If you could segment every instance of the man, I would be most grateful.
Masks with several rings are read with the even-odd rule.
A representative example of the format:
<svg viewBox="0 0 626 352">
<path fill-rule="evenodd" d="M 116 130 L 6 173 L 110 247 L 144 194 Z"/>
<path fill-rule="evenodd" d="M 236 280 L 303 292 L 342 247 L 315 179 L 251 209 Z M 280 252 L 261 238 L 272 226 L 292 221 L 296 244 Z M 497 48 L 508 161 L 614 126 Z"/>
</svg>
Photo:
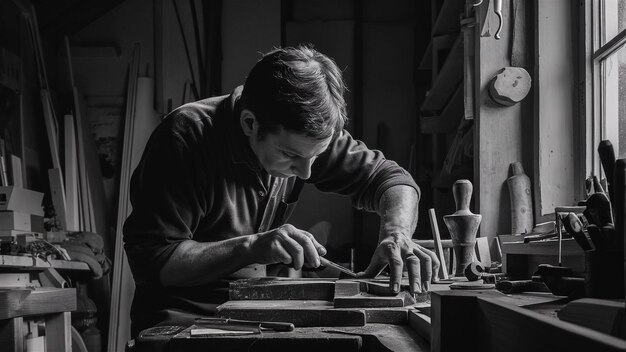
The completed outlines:
<svg viewBox="0 0 626 352">
<path fill-rule="evenodd" d="M 374 277 L 389 264 L 391 291 L 398 292 L 404 266 L 408 272 L 411 291 L 417 293 L 428 290 L 433 271 L 437 272 L 439 264 L 434 254 L 410 241 L 417 222 L 419 189 L 409 174 L 395 163 L 385 159 L 381 152 L 367 149 L 363 143 L 355 140 L 343 129 L 346 119 L 345 88 L 340 70 L 331 59 L 309 47 L 276 49 L 263 57 L 251 70 L 242 89 L 238 88 L 232 94 L 187 104 L 170 113 L 151 136 L 140 162 L 132 177 L 130 194 L 133 210 L 124 227 L 125 248 L 136 285 L 131 317 L 134 337 L 142 329 L 181 314 L 211 314 L 218 304 L 227 300 L 228 279 L 265 275 L 265 265 L 279 263 L 292 265 L 297 271 L 304 266 L 318 267 L 326 249 L 309 233 L 286 223 L 304 182 L 312 183 L 320 190 L 349 196 L 357 208 L 380 213 L 381 219 L 379 244 L 368 267 L 360 276 Z"/>
</svg>

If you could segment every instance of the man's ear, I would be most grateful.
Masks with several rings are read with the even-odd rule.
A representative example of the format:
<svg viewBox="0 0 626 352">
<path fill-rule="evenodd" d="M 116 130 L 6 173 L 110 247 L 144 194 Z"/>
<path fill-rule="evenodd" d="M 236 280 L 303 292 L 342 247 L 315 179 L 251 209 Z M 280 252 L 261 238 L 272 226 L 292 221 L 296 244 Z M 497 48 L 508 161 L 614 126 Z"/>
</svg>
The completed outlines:
<svg viewBox="0 0 626 352">
<path fill-rule="evenodd" d="M 242 109 L 240 116 L 240 123 L 243 131 L 245 135 L 249 137 L 257 134 L 259 125 L 256 117 L 253 112 L 247 109 Z"/>
</svg>

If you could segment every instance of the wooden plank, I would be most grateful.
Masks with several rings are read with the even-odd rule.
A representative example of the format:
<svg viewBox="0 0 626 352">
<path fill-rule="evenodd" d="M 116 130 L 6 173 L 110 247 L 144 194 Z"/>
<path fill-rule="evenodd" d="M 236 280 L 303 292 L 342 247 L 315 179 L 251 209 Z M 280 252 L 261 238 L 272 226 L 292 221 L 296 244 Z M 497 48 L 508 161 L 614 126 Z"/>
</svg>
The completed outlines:
<svg viewBox="0 0 626 352">
<path fill-rule="evenodd" d="M 36 289 L 0 289 L 0 319 L 6 319 L 19 316 L 36 315 L 51 313 L 68 312 L 76 309 L 76 290 L 73 288 L 38 288 Z"/>
<path fill-rule="evenodd" d="M 11 154 L 10 157 L 10 162 L 11 178 L 13 182 L 13 185 L 20 188 L 24 188 L 24 184 L 25 184 L 24 180 L 23 165 L 21 158 L 15 155 Z"/>
<path fill-rule="evenodd" d="M 440 262 L 440 271 L 438 274 L 440 278 L 445 280 L 449 279 L 446 262 L 440 235 L 439 228 L 436 216 L 435 209 L 431 208 L 429 211 L 429 215 L 434 244 L 435 244 L 435 253 Z"/>
<path fill-rule="evenodd" d="M 366 343 L 360 335 L 344 333 L 340 331 L 330 332 L 327 328 L 313 327 L 303 327 L 290 332 L 274 332 L 250 335 L 189 338 L 189 328 L 174 336 L 167 345 L 167 350 L 173 352 L 200 351 L 268 351 L 331 352 L 355 352 L 364 351 L 363 347 Z M 369 343 L 376 347 L 376 340 Z M 339 327 L 332 330 L 344 330 Z M 410 349 L 414 351 L 420 350 Z"/>
<path fill-rule="evenodd" d="M 491 260 L 489 244 L 489 239 L 486 237 L 476 237 L 476 243 L 475 247 L 476 257 L 481 263 L 484 268 L 487 269 L 491 267 Z"/>
<path fill-rule="evenodd" d="M 45 341 L 46 351 L 72 352 L 71 325 L 71 312 L 62 312 L 64 313 L 52 314 L 46 317 L 45 322 L 46 328 Z"/>
<path fill-rule="evenodd" d="M 411 310 L 407 312 L 408 316 L 408 324 L 416 333 L 427 341 L 431 342 L 432 329 L 431 322 L 431 318 L 427 315 L 416 310 Z"/>
<path fill-rule="evenodd" d="M 64 160 L 66 203 L 66 215 L 67 221 L 66 230 L 71 231 L 77 231 L 80 229 L 79 224 L 79 210 L 78 187 L 77 151 L 74 115 L 68 114 L 64 116 Z"/>
<path fill-rule="evenodd" d="M 278 301 L 256 300 L 254 301 L 229 301 L 217 307 L 217 316 L 238 319 L 291 322 L 298 327 L 325 326 L 363 326 L 366 322 L 366 318 L 364 310 L 360 309 L 335 309 L 332 303 L 327 301 L 301 300 L 288 300 Z"/>
<path fill-rule="evenodd" d="M 45 261 L 37 257 L 4 255 L 0 255 L 0 268 L 11 268 L 32 269 L 53 268 L 63 270 L 71 270 L 90 271 L 89 267 L 86 263 L 79 261 L 53 260 Z"/>
<path fill-rule="evenodd" d="M 335 284 L 334 290 L 334 294 L 333 298 L 339 296 L 347 296 L 359 294 L 361 291 L 359 282 L 350 280 L 338 280 Z"/>
<path fill-rule="evenodd" d="M 475 59 L 477 66 L 474 71 L 475 85 L 472 92 L 476 97 L 474 124 L 474 150 L 479 150 L 481 157 L 474 159 L 474 213 L 483 215 L 479 230 L 479 237 L 494 237 L 497 233 L 510 233 L 510 199 L 504 196 L 503 188 L 493 186 L 503 184 L 508 177 L 509 163 L 518 160 L 524 160 L 524 154 L 532 152 L 528 145 L 533 142 L 526 133 L 528 117 L 522 114 L 522 104 L 504 108 L 491 102 L 488 95 L 488 89 L 484 89 L 501 68 L 510 66 L 509 57 L 512 36 L 506 34 L 499 40 L 495 40 L 493 35 L 475 37 L 476 54 Z M 494 34 L 498 19 L 494 12 L 486 11 L 486 23 L 480 23 L 480 16 L 477 16 L 477 23 L 472 32 L 475 36 L 482 26 L 490 27 Z M 502 13 L 504 17 L 502 33 L 511 33 L 511 11 L 506 10 Z M 503 0 L 503 9 L 510 9 L 512 0 Z M 493 9 L 493 1 L 487 6 L 486 2 L 480 8 L 480 12 L 488 7 Z"/>
<path fill-rule="evenodd" d="M 58 272 L 58 271 L 53 268 L 49 268 L 43 270 L 38 273 L 38 277 L 40 282 L 43 287 L 48 287 L 65 288 L 69 287 L 67 282 Z"/>
<path fill-rule="evenodd" d="M 229 300 L 321 300 L 332 301 L 335 290 L 335 280 L 279 280 L 271 279 L 267 280 L 251 279 L 242 279 L 230 283 L 229 292 Z"/>
<path fill-rule="evenodd" d="M 566 322 L 541 314 L 517 307 L 508 305 L 497 300 L 478 297 L 475 305 L 480 316 L 484 316 L 484 319 L 478 319 L 480 336 L 484 336 L 480 350 L 485 351 L 493 351 L 502 350 L 505 345 L 507 350 L 513 352 L 532 351 L 542 352 L 555 351 L 626 351 L 626 341 L 583 327 Z"/>
<path fill-rule="evenodd" d="M 533 15 L 535 31 L 535 49 L 534 65 L 537 69 L 534 76 L 543 78 L 533 82 L 534 101 L 535 108 L 533 124 L 534 165 L 533 170 L 534 191 L 535 219 L 552 212 L 555 206 L 566 204 L 575 204 L 584 197 L 585 163 L 579 157 L 581 150 L 580 146 L 587 144 L 576 131 L 582 130 L 585 125 L 584 115 L 578 112 L 579 93 L 578 65 L 570 53 L 576 53 L 579 33 L 571 29 L 576 27 L 577 17 L 572 16 L 580 4 L 566 0 L 536 1 L 533 7 L 535 11 Z M 614 127 L 603 124 L 603 139 L 617 140 L 618 128 L 616 118 Z M 604 91 L 606 101 L 613 101 L 609 95 L 613 95 L 618 102 L 617 72 L 615 72 L 613 83 L 615 89 L 611 89 L 611 83 Z M 587 158 L 597 161 L 594 144 Z M 504 229 L 492 229 L 490 225 L 487 229 L 495 233 L 505 233 Z M 617 111 L 613 114 L 605 110 L 605 116 L 617 116 Z M 609 109 L 618 105 L 605 104 L 603 109 Z M 594 167 L 590 172 L 597 174 L 599 170 Z M 491 185 L 498 181 L 490 180 Z M 498 120 L 503 117 L 499 113 Z M 507 144 L 512 145 L 510 139 Z"/>
<path fill-rule="evenodd" d="M 408 321 L 408 313 L 411 308 L 395 307 L 380 307 L 378 308 L 371 308 L 365 309 L 366 319 L 367 324 L 376 323 L 386 324 L 401 325 L 406 325 Z"/>
<path fill-rule="evenodd" d="M 31 283 L 30 276 L 29 272 L 21 273 L 10 273 L 4 272 L 0 274 L 0 288 L 5 288 L 28 287 L 32 287 L 34 283 Z"/>
<path fill-rule="evenodd" d="M 464 98 L 462 86 L 460 84 L 451 99 L 447 103 L 441 114 L 434 116 L 420 116 L 421 133 L 455 133 L 460 122 L 464 115 L 464 107 L 463 100 Z"/>
<path fill-rule="evenodd" d="M 444 63 L 449 56 L 452 48 L 454 45 L 458 36 L 457 32 L 453 34 L 450 34 L 432 37 L 431 42 L 432 43 L 431 58 L 432 69 L 431 76 L 431 84 L 435 83 Z"/>
<path fill-rule="evenodd" d="M 431 40 L 426 48 L 422 57 L 418 65 L 418 69 L 421 70 L 431 70 L 433 62 L 432 58 L 433 52 L 433 45 Z"/>
<path fill-rule="evenodd" d="M 437 115 L 441 113 L 461 82 L 463 78 L 463 43 L 462 36 L 459 35 L 437 77 L 423 103 L 420 110 L 424 116 L 428 116 Z"/>
<path fill-rule="evenodd" d="M 432 298 L 431 320 L 432 324 L 432 351 L 458 351 L 467 347 L 466 341 L 472 341 L 473 350 L 482 351 L 538 351 L 603 350 L 604 345 L 599 345 L 594 348 L 572 348 L 566 340 L 558 343 L 563 345 L 559 347 L 554 342 L 548 344 L 544 342 L 551 339 L 568 339 L 561 334 L 572 324 L 562 322 L 553 317 L 528 310 L 520 307 L 529 306 L 536 306 L 543 303 L 552 303 L 557 304 L 564 299 L 547 293 L 533 293 L 506 295 L 494 290 L 486 291 L 442 291 L 433 293 Z M 491 312 L 485 311 L 485 306 L 496 306 L 496 311 Z M 459 319 L 459 311 L 463 311 L 464 319 Z M 476 336 L 486 336 L 477 340 Z M 538 324 L 532 328 L 526 327 L 531 325 Z M 548 324 L 538 329 L 543 324 Z M 586 336 L 586 331 L 581 333 Z M 521 341 L 524 339 L 533 341 Z M 626 347 L 626 342 L 622 342 Z"/>
<path fill-rule="evenodd" d="M 129 68 L 125 118 L 123 147 L 120 165 L 120 178 L 114 252 L 113 258 L 112 291 L 108 338 L 107 352 L 115 352 L 123 348 L 125 342 L 130 335 L 128 323 L 130 311 L 130 301 L 129 292 L 134 290 L 127 258 L 123 249 L 123 224 L 130 212 L 129 195 L 129 183 L 131 175 L 132 151 L 135 107 L 137 80 L 141 54 L 141 47 L 137 42 L 133 49 L 133 58 Z"/>
<path fill-rule="evenodd" d="M 340 296 L 335 296 L 334 301 L 334 308 L 359 308 L 382 307 L 403 307 L 409 305 L 414 304 L 415 300 L 408 291 L 400 291 L 399 293 L 393 296 L 380 296 L 362 292 L 356 295 Z M 428 295 L 424 294 L 422 295 L 425 297 Z"/>
<path fill-rule="evenodd" d="M 63 177 L 60 169 L 56 168 L 48 169 L 48 176 L 50 187 L 50 192 L 56 215 L 56 218 L 59 223 L 59 228 L 67 230 L 66 202 L 64 184 Z"/>
<path fill-rule="evenodd" d="M 560 320 L 587 327 L 591 329 L 618 337 L 624 338 L 624 336 L 619 336 L 623 330 L 623 325 L 626 324 L 623 319 L 625 309 L 623 302 L 611 300 L 590 298 L 584 298 L 570 302 L 556 312 Z"/>
</svg>

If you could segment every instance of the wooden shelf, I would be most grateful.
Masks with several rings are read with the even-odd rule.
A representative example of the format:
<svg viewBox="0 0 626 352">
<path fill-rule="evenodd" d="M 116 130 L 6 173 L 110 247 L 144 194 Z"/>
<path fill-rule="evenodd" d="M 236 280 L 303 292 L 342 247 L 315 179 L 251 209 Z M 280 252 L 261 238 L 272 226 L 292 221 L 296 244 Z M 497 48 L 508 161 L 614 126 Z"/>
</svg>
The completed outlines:
<svg viewBox="0 0 626 352">
<path fill-rule="evenodd" d="M 418 67 L 419 70 L 431 70 L 432 68 L 432 64 L 433 44 L 431 40 L 426 48 Z"/>
<path fill-rule="evenodd" d="M 454 94 L 440 115 L 434 116 L 420 116 L 421 133 L 427 134 L 438 133 L 455 133 L 460 121 L 463 117 L 464 110 L 463 97 L 463 85 L 459 85 Z"/>
<path fill-rule="evenodd" d="M 437 19 L 433 26 L 432 32 L 432 36 L 436 36 L 444 34 L 455 33 L 460 32 L 460 15 L 464 12 L 465 0 L 445 0 L 437 16 Z"/>
<path fill-rule="evenodd" d="M 463 79 L 463 62 L 464 58 L 463 51 L 463 37 L 459 34 L 448 56 L 445 61 L 421 107 L 420 111 L 422 116 L 436 116 L 441 114 L 453 94 Z"/>
<path fill-rule="evenodd" d="M 60 270 L 71 270 L 86 271 L 90 270 L 88 265 L 85 262 L 77 261 L 55 260 L 45 261 L 39 258 L 27 256 L 0 255 L 0 268 L 9 268 L 32 269 L 39 269 L 54 268 Z"/>
</svg>

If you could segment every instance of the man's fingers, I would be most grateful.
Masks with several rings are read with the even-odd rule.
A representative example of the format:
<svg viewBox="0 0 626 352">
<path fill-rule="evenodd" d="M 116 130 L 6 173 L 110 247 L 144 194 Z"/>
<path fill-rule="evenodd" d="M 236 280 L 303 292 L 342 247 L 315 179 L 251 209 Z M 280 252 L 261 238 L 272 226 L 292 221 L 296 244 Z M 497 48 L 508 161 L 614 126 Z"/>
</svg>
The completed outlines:
<svg viewBox="0 0 626 352">
<path fill-rule="evenodd" d="M 317 252 L 319 256 L 323 256 L 327 254 L 327 251 L 325 247 L 318 242 L 312 234 L 306 231 L 302 230 L 302 233 L 306 235 L 311 241 Z"/>
<path fill-rule="evenodd" d="M 390 275 L 390 287 L 391 291 L 396 293 L 399 292 L 401 283 L 402 276 L 402 272 L 404 264 L 401 255 L 400 248 L 399 244 L 394 241 L 390 241 L 383 244 L 381 243 L 384 255 L 388 260 Z"/>
<path fill-rule="evenodd" d="M 303 250 L 304 258 L 308 264 L 314 267 L 319 267 L 320 263 L 319 254 L 317 247 L 315 245 L 321 246 L 314 238 L 312 234 L 302 230 L 300 230 L 297 232 L 292 234 L 291 237 L 299 243 Z"/>
<path fill-rule="evenodd" d="M 289 235 L 279 236 L 280 243 L 284 249 L 288 252 L 292 260 L 294 269 L 299 271 L 302 267 L 304 262 L 304 251 L 302 246 Z M 289 264 L 288 262 L 284 264 Z"/>
<path fill-rule="evenodd" d="M 421 282 L 420 261 L 414 253 L 410 252 L 405 256 L 405 263 L 408 273 L 410 289 L 411 293 L 421 293 L 422 291 L 421 286 Z"/>
<path fill-rule="evenodd" d="M 429 290 L 432 277 L 433 268 L 432 265 L 432 258 L 425 252 L 428 251 L 419 247 L 414 247 L 413 252 L 419 259 L 421 263 L 420 267 L 421 271 L 422 286 L 425 290 Z"/>
<path fill-rule="evenodd" d="M 280 241 L 275 241 L 272 243 L 271 252 L 271 257 L 273 261 L 273 262 L 280 263 L 288 264 L 292 263 L 292 258 L 288 251 L 283 247 Z"/>
<path fill-rule="evenodd" d="M 422 247 L 420 247 L 420 251 L 421 250 L 427 254 L 431 259 L 432 267 L 432 275 L 431 282 L 434 282 L 439 280 L 439 272 L 441 267 L 441 263 L 434 251 L 429 250 Z"/>
</svg>

